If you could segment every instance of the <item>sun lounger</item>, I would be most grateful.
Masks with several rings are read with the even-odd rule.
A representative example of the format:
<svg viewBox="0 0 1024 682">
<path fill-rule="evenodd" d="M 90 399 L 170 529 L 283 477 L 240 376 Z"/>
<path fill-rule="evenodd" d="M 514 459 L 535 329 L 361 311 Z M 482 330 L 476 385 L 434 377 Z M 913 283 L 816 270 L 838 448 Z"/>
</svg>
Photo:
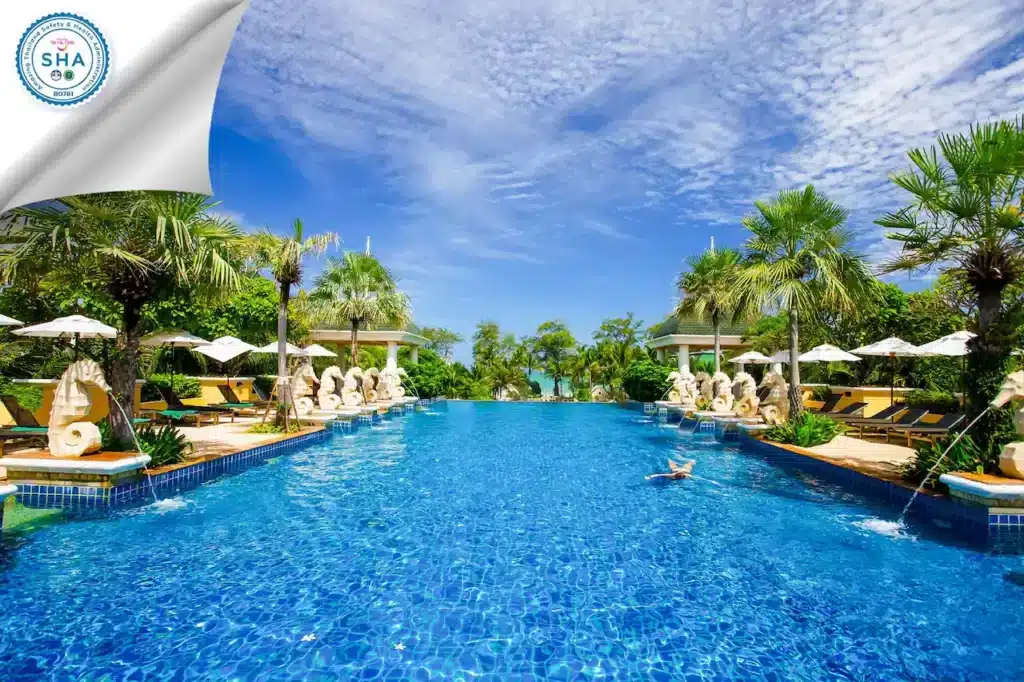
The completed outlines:
<svg viewBox="0 0 1024 682">
<path fill-rule="evenodd" d="M 923 418 L 929 412 L 925 409 L 915 408 L 911 408 L 903 411 L 898 418 L 890 420 L 880 420 L 876 422 L 872 422 L 869 420 L 858 424 L 860 437 L 865 437 L 869 435 L 881 435 L 886 434 L 888 440 L 887 432 L 891 429 L 896 428 L 907 428 L 913 426 Z"/>
<path fill-rule="evenodd" d="M 856 416 L 856 413 L 862 411 L 867 406 L 867 402 L 853 402 L 840 410 L 836 410 L 829 412 L 819 412 L 819 414 L 835 418 L 849 417 Z"/>
<path fill-rule="evenodd" d="M 828 414 L 832 412 L 843 397 L 843 394 L 835 394 L 833 393 L 828 396 L 821 407 L 817 409 L 810 409 L 808 411 L 820 414 Z"/>
<path fill-rule="evenodd" d="M 877 424 L 890 424 L 902 412 L 907 409 L 905 405 L 901 404 L 895 404 L 887 407 L 870 417 L 865 417 L 857 415 L 849 416 L 835 416 L 835 418 L 850 426 L 857 426 Z"/>
<path fill-rule="evenodd" d="M 912 441 L 914 437 L 922 438 L 942 436 L 947 434 L 965 421 L 965 415 L 961 413 L 949 413 L 942 416 L 936 423 L 917 423 L 907 428 L 895 428 L 886 431 L 887 443 L 891 434 L 905 434 L 907 439 L 907 447 L 912 447 Z"/>
<path fill-rule="evenodd" d="M 215 413 L 218 414 L 230 415 L 232 423 L 237 410 L 225 407 L 221 407 L 213 405 L 196 405 L 184 404 L 174 391 L 168 387 L 162 387 L 158 389 L 167 404 L 167 411 L 171 411 L 183 413 L 195 412 L 211 414 Z M 219 415 L 215 422 L 219 424 Z"/>
<path fill-rule="evenodd" d="M 228 385 L 219 385 L 218 388 L 225 399 L 225 402 L 217 404 L 216 406 L 228 408 L 233 410 L 240 414 L 257 415 L 259 406 L 255 403 L 240 400 Z"/>
</svg>

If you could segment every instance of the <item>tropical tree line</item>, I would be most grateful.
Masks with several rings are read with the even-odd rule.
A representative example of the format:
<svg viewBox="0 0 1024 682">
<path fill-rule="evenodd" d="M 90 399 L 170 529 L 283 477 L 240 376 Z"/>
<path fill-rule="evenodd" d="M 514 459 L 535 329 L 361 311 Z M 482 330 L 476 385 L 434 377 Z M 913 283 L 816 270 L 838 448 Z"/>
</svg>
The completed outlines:
<svg viewBox="0 0 1024 682">
<path fill-rule="evenodd" d="M 847 225 L 848 211 L 813 187 L 782 191 L 770 200 L 756 202 L 753 211 L 741 221 L 750 234 L 742 250 L 712 249 L 690 260 L 678 283 L 681 296 L 677 314 L 705 319 L 717 330 L 724 321 L 755 321 L 748 335 L 762 350 L 790 349 L 789 373 L 791 412 L 800 412 L 801 367 L 796 355 L 811 342 L 829 342 L 847 348 L 896 334 L 918 344 L 963 327 L 975 332 L 965 370 L 954 372 L 962 380 L 969 412 L 978 415 L 996 392 L 1010 364 L 1012 352 L 1021 345 L 1024 258 L 1024 118 L 975 125 L 966 133 L 940 135 L 935 146 L 909 151 L 910 169 L 890 175 L 891 181 L 906 193 L 904 206 L 875 220 L 897 246 L 896 255 L 873 270 L 857 250 Z M 876 279 L 880 275 L 919 271 L 938 271 L 937 284 L 925 292 L 907 294 Z M 992 435 L 1006 430 L 1006 411 L 993 413 L 976 432 Z M 879 364 L 865 361 L 845 370 L 858 379 L 878 378 Z M 910 365 L 922 373 L 911 381 L 937 381 L 934 361 L 917 360 Z"/>
<path fill-rule="evenodd" d="M 277 375 L 287 376 L 287 341 L 300 342 L 313 324 L 346 325 L 351 328 L 352 360 L 359 359 L 358 332 L 382 324 L 406 324 L 410 316 L 410 300 L 398 290 L 394 275 L 370 253 L 349 253 L 330 259 L 309 293 L 299 290 L 305 261 L 341 244 L 335 232 L 310 235 L 298 219 L 284 235 L 266 229 L 248 234 L 216 211 L 217 204 L 205 196 L 191 193 L 138 191 L 67 197 L 12 212 L 18 225 L 6 239 L 0 258 L 0 274 L 6 287 L 0 297 L 6 312 L 30 323 L 60 314 L 85 313 L 119 329 L 115 343 L 100 347 L 114 398 L 128 415 L 134 414 L 134 389 L 148 355 L 139 346 L 144 333 L 173 326 L 208 337 L 230 334 L 255 344 L 278 340 Z M 6 377 L 54 370 L 68 362 L 67 353 L 41 351 L 39 343 L 6 340 L 0 357 Z M 131 437 L 131 424 L 115 409 L 109 418 L 115 436 L 126 443 Z M 285 388 L 279 398 L 287 407 L 291 398 Z"/>
</svg>

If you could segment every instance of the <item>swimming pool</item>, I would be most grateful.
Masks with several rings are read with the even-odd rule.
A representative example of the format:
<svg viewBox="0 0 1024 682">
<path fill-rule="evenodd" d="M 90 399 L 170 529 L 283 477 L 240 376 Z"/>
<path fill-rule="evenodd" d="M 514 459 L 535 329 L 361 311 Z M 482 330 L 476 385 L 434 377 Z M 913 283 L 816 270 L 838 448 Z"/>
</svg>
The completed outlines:
<svg viewBox="0 0 1024 682">
<path fill-rule="evenodd" d="M 3 537 L 0 548 L 0 668 L 4 680 L 75 679 L 769 679 L 1021 679 L 1024 668 L 1024 589 L 1003 578 L 1021 567 L 1020 558 L 979 552 L 917 527 L 917 540 L 879 535 L 858 524 L 875 516 L 894 517 L 895 512 L 826 484 L 776 469 L 758 457 L 651 424 L 633 412 L 597 405 L 450 403 L 433 414 L 417 414 L 319 444 L 180 495 L 178 508 L 137 507 Z M 697 473 L 708 479 L 661 484 L 643 481 L 644 475 L 662 469 L 669 454 L 697 458 Z"/>
</svg>

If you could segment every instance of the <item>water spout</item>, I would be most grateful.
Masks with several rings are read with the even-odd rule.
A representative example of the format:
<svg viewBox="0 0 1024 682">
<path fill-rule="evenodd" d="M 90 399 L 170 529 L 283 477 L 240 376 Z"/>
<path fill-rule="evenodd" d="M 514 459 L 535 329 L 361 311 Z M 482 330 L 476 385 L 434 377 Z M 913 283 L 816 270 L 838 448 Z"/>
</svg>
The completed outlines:
<svg viewBox="0 0 1024 682">
<path fill-rule="evenodd" d="M 123 418 L 124 418 L 132 434 L 133 440 L 140 455 L 146 454 L 141 447 L 135 431 L 133 420 L 127 416 L 123 408 L 114 396 L 112 390 L 108 390 L 108 402 L 116 405 Z M 155 492 L 151 477 L 146 464 L 142 464 L 144 469 L 149 487 L 155 503 L 159 503 L 159 499 Z"/>
<path fill-rule="evenodd" d="M 902 525 L 907 514 L 916 498 L 941 463 L 952 449 L 973 426 L 986 414 L 994 407 L 999 407 L 994 402 L 988 406 L 971 421 L 969 425 L 958 434 L 938 459 L 915 490 L 913 494 L 901 513 L 898 522 Z"/>
</svg>

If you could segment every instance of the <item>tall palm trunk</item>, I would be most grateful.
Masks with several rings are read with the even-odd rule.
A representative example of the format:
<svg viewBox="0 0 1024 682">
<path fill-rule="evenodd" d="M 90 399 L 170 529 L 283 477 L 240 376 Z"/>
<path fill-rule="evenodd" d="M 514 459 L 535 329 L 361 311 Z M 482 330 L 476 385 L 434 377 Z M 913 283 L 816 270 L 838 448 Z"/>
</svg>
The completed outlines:
<svg viewBox="0 0 1024 682">
<path fill-rule="evenodd" d="M 290 297 L 290 283 L 281 281 L 280 286 L 280 293 L 277 324 L 278 346 L 277 356 L 278 392 L 278 402 L 284 407 L 277 412 L 276 422 L 287 424 L 289 407 L 291 402 L 291 390 L 290 381 L 280 381 L 288 377 L 287 356 L 287 321 L 288 305 Z"/>
<path fill-rule="evenodd" d="M 122 333 L 118 335 L 116 356 L 111 364 L 110 382 L 113 398 L 123 410 L 113 407 L 109 411 L 109 420 L 112 432 L 117 440 L 126 444 L 134 442 L 133 425 L 131 421 L 134 414 L 135 402 L 135 381 L 137 375 L 141 320 L 141 303 L 133 301 L 123 302 Z"/>
<path fill-rule="evenodd" d="M 1001 319 L 1002 297 L 1005 286 L 1002 282 L 986 282 L 975 285 L 978 308 L 978 336 L 974 341 L 974 350 L 967 355 L 966 396 L 968 411 L 973 414 L 979 414 L 998 391 L 1007 370 L 1008 351 L 1012 346 L 1012 341 L 1007 338 L 1007 330 L 1002 328 Z M 979 430 L 987 425 L 981 423 Z"/>
<path fill-rule="evenodd" d="M 789 396 L 791 416 L 795 416 L 803 409 L 802 398 L 802 392 L 800 387 L 799 352 L 799 328 L 798 313 L 795 308 L 790 308 L 789 313 L 788 329 L 789 335 L 790 373 Z"/>
<path fill-rule="evenodd" d="M 353 317 L 350 321 L 351 325 L 350 346 L 350 355 L 351 367 L 355 367 L 358 366 L 358 334 L 359 320 Z"/>
<path fill-rule="evenodd" d="M 721 347 L 720 340 L 720 322 L 717 318 L 714 322 L 714 369 L 715 373 L 721 372 L 720 361 L 720 351 Z"/>
</svg>

